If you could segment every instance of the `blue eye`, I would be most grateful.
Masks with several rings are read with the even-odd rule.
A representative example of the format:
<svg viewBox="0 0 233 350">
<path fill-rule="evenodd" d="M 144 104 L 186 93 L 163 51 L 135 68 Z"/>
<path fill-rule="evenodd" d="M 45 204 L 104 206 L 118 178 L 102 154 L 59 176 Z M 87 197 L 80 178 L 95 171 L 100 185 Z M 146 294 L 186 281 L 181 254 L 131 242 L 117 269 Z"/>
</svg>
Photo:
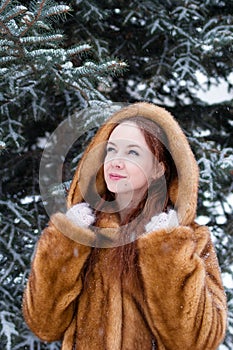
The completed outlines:
<svg viewBox="0 0 233 350">
<path fill-rule="evenodd" d="M 130 154 L 134 155 L 139 156 L 139 153 L 138 152 L 134 150 L 130 150 L 129 153 Z"/>
<path fill-rule="evenodd" d="M 115 148 L 109 146 L 109 147 L 106 148 L 106 151 L 107 153 L 115 151 Z"/>
</svg>

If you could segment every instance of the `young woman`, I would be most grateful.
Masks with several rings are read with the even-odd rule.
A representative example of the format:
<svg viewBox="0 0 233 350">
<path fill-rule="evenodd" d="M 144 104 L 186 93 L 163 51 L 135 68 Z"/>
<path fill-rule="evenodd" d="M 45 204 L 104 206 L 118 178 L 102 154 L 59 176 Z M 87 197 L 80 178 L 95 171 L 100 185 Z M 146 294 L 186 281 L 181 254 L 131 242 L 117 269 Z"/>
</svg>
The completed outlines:
<svg viewBox="0 0 233 350">
<path fill-rule="evenodd" d="M 66 214 L 57 213 L 52 216 L 50 223 L 39 239 L 24 297 L 23 308 L 25 319 L 32 331 L 43 340 L 50 341 L 62 339 L 62 350 L 150 350 L 215 350 L 223 340 L 226 326 L 226 299 L 222 285 L 218 263 L 207 226 L 198 226 L 195 222 L 198 182 L 198 168 L 186 138 L 178 124 L 166 110 L 148 103 L 137 103 L 120 110 L 99 130 L 82 157 L 72 182 L 68 197 L 68 209 Z"/>
</svg>

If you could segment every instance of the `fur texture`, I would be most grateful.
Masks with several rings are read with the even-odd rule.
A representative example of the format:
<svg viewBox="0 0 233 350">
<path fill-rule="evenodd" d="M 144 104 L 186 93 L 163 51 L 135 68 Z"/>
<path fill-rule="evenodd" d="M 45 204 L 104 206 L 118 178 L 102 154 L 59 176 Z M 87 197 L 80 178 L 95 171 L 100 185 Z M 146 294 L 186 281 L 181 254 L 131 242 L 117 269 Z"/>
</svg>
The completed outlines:
<svg viewBox="0 0 233 350">
<path fill-rule="evenodd" d="M 107 139 L 112 127 L 111 122 L 137 114 L 153 119 L 167 132 L 170 149 L 178 170 L 178 176 L 169 190 L 170 197 L 179 214 L 179 227 L 157 230 L 149 233 L 145 233 L 134 243 L 135 253 L 133 258 L 134 266 L 126 263 L 120 271 L 118 255 L 131 248 L 132 244 L 118 248 L 100 249 L 94 250 L 90 245 L 95 246 L 96 234 L 89 229 L 77 227 L 69 221 L 65 215 L 58 213 L 53 216 L 49 225 L 44 231 L 39 239 L 28 282 L 24 295 L 23 308 L 25 319 L 32 331 L 40 338 L 47 341 L 62 339 L 62 350 L 147 350 L 151 349 L 164 350 L 216 350 L 224 337 L 226 325 L 226 301 L 217 260 L 207 227 L 196 225 L 193 221 L 195 216 L 198 179 L 198 169 L 189 145 L 181 129 L 169 113 L 158 107 L 145 103 L 138 103 L 119 112 L 99 131 L 84 155 L 74 177 L 68 200 L 68 207 L 82 201 L 85 195 L 91 174 L 96 174 L 102 156 L 102 149 L 95 146 Z M 107 239 L 115 236 L 118 231 L 118 223 L 115 214 L 105 214 L 98 225 L 108 228 L 108 237 L 104 237 L 107 246 Z M 104 193 L 104 180 L 99 176 L 97 185 L 99 193 Z M 77 237 L 81 238 L 83 245 L 75 241 Z"/>
</svg>

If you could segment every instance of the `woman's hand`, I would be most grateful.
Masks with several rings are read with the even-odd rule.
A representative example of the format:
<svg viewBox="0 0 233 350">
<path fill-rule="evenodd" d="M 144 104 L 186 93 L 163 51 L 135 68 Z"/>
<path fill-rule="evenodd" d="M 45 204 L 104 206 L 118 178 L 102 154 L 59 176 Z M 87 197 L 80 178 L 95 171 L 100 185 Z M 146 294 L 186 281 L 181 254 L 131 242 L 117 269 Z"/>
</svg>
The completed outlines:
<svg viewBox="0 0 233 350">
<path fill-rule="evenodd" d="M 80 203 L 79 203 L 70 208 L 66 213 L 66 217 L 76 225 L 80 227 L 88 228 L 90 225 L 94 223 L 96 219 L 94 214 L 88 203 L 84 202 Z"/>
</svg>

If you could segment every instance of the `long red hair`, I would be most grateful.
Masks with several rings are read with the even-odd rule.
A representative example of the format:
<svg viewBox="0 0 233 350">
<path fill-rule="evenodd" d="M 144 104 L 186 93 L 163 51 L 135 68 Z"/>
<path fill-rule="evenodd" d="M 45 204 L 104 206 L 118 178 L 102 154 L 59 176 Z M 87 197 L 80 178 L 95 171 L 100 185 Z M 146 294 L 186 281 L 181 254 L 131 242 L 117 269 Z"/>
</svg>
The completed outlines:
<svg viewBox="0 0 233 350">
<path fill-rule="evenodd" d="M 170 153 L 166 136 L 162 129 L 157 124 L 151 120 L 140 116 L 136 116 L 128 119 L 124 119 L 115 125 L 114 129 L 120 124 L 127 121 L 135 123 L 139 128 L 143 134 L 147 144 L 153 155 L 158 162 L 163 164 L 164 168 L 164 174 L 160 179 L 153 180 L 137 207 L 130 212 L 123 220 L 119 219 L 121 229 L 121 233 L 123 238 L 122 245 L 111 249 L 111 254 L 108 254 L 108 260 L 109 273 L 112 274 L 112 268 L 118 266 L 114 270 L 118 276 L 127 275 L 127 278 L 138 277 L 138 273 L 137 245 L 137 241 L 133 240 L 128 244 L 124 244 L 124 237 L 129 243 L 129 237 L 133 232 L 135 239 L 145 232 L 144 227 L 154 215 L 166 211 L 171 204 L 168 192 L 172 179 L 176 176 L 176 168 Z M 102 217 L 107 216 L 106 207 L 111 205 L 115 198 L 114 194 L 107 190 L 105 194 L 102 196 L 102 200 L 96 211 L 96 226 L 98 227 Z M 93 250 L 86 267 L 86 276 L 85 281 L 87 281 L 88 276 L 93 266 L 98 259 L 98 255 L 101 248 L 93 248 Z"/>
</svg>

